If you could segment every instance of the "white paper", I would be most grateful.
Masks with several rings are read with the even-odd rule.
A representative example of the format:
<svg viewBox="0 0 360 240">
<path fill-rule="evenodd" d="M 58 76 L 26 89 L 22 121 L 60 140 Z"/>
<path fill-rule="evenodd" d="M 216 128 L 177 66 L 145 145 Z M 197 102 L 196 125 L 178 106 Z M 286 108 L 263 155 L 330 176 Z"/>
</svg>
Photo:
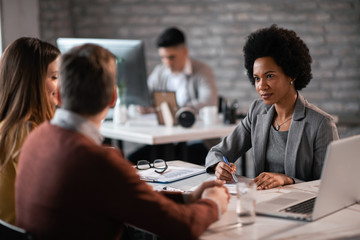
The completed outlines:
<svg viewBox="0 0 360 240">
<path fill-rule="evenodd" d="M 205 168 L 189 168 L 179 167 L 169 166 L 167 170 L 164 173 L 160 174 L 156 172 L 154 168 L 152 168 L 145 170 L 138 170 L 138 174 L 139 174 L 141 179 L 145 181 L 154 182 L 158 182 L 162 183 L 171 182 L 182 179 L 197 175 L 206 172 Z"/>
</svg>

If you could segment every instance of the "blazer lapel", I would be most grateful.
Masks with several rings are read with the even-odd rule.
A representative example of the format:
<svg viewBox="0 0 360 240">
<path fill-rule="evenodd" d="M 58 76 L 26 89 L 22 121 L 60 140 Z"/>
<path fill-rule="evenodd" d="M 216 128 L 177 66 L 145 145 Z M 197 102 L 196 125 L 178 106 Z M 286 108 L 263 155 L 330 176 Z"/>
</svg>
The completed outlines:
<svg viewBox="0 0 360 240">
<path fill-rule="evenodd" d="M 267 112 L 267 113 L 263 114 L 259 114 L 257 117 L 257 127 L 256 127 L 254 135 L 255 135 L 254 140 L 257 144 L 253 143 L 254 149 L 255 168 L 255 172 L 256 176 L 263 172 L 265 168 L 265 164 L 266 150 L 268 140 L 269 130 L 272 123 L 272 121 L 274 114 L 274 106 L 273 106 L 266 108 Z"/>
<path fill-rule="evenodd" d="M 305 122 L 301 121 L 305 116 L 305 101 L 303 97 L 298 93 L 298 98 L 296 102 L 292 122 L 289 131 L 288 136 L 285 153 L 284 166 L 286 176 L 296 176 L 296 158 L 297 154 L 300 144 L 305 124 Z"/>
</svg>

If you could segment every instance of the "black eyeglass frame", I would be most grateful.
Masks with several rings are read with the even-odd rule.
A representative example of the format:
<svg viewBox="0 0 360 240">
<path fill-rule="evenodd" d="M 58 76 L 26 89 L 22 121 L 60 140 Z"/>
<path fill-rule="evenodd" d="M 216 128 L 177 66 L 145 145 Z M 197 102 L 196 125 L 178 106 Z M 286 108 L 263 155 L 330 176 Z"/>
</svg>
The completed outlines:
<svg viewBox="0 0 360 240">
<path fill-rule="evenodd" d="M 145 160 L 141 160 L 137 162 L 136 168 L 139 170 L 146 170 L 151 168 L 155 168 L 155 172 L 161 174 L 165 172 L 168 168 L 168 166 L 165 160 L 161 159 L 157 159 L 152 163 L 148 162 L 150 161 Z M 155 167 L 154 165 L 155 161 L 160 161 L 164 162 L 165 166 L 163 167 Z M 148 164 L 149 168 L 139 168 L 139 162 L 143 162 L 146 163 L 142 165 Z"/>
</svg>

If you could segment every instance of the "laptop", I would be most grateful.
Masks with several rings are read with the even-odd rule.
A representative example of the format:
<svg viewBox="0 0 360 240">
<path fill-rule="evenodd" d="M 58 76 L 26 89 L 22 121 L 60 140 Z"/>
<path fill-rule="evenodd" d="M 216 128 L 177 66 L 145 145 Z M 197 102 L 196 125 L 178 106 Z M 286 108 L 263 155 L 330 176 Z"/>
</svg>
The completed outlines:
<svg viewBox="0 0 360 240">
<path fill-rule="evenodd" d="M 275 198 L 257 204 L 256 211 L 258 215 L 273 216 L 308 221 L 313 221 L 347 207 L 360 201 L 360 187 L 358 174 L 360 169 L 360 135 L 357 135 L 332 142 L 328 145 L 320 184 L 318 194 L 306 192 L 293 192 L 287 193 Z"/>
</svg>

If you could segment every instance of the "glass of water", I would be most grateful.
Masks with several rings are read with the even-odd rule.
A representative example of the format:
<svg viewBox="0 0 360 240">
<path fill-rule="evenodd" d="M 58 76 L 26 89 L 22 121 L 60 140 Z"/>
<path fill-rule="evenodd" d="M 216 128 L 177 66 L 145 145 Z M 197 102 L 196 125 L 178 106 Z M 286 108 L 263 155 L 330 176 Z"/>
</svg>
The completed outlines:
<svg viewBox="0 0 360 240">
<path fill-rule="evenodd" d="M 255 208 L 256 206 L 256 184 L 253 182 L 248 183 L 240 182 L 236 184 L 237 196 L 236 211 L 238 218 L 238 222 L 242 224 L 243 225 L 247 225 L 251 224 L 255 222 L 256 214 Z"/>
</svg>

